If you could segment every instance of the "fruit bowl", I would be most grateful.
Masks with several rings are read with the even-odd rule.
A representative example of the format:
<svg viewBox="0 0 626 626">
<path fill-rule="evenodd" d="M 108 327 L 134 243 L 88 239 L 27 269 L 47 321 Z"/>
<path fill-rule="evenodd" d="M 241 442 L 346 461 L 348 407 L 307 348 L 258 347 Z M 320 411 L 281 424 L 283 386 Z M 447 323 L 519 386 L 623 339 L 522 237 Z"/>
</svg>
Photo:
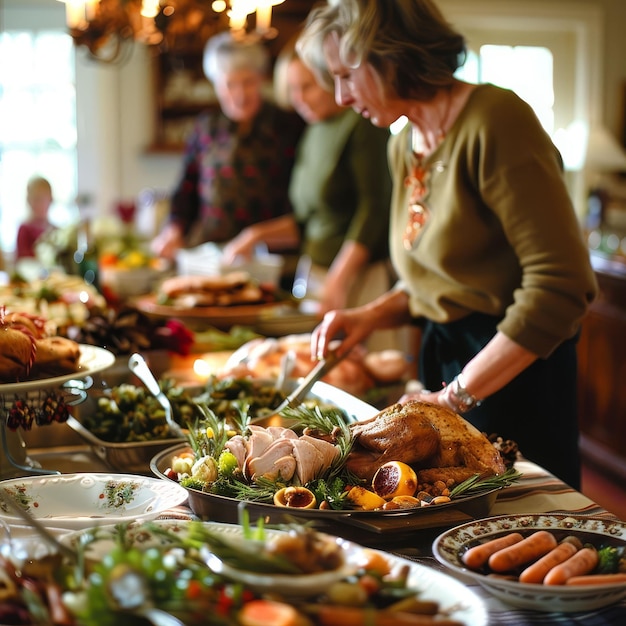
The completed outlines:
<svg viewBox="0 0 626 626">
<path fill-rule="evenodd" d="M 163 272 L 153 267 L 148 266 L 133 268 L 120 268 L 103 266 L 99 268 L 99 278 L 101 289 L 106 293 L 117 297 L 123 299 L 150 293 Z"/>
</svg>

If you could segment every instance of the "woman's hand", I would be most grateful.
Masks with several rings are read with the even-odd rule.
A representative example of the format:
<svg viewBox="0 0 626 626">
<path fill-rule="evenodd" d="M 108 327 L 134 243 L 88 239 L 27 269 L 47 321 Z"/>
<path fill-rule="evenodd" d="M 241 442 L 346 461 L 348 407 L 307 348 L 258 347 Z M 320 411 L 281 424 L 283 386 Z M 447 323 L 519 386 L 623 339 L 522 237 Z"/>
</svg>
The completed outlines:
<svg viewBox="0 0 626 626">
<path fill-rule="evenodd" d="M 290 250 L 299 247 L 299 232 L 292 214 L 279 217 L 268 220 L 246 227 L 224 247 L 223 252 L 222 263 L 226 265 L 234 262 L 237 257 L 242 257 L 247 260 L 251 259 L 254 255 L 256 247 L 261 244 L 272 250 Z"/>
<path fill-rule="evenodd" d="M 465 366 L 461 372 L 465 391 L 479 400 L 483 400 L 501 389 L 520 373 L 528 367 L 539 357 L 535 354 L 529 351 L 510 339 L 501 332 L 497 332 L 487 345 L 472 359 Z M 441 381 L 442 388 L 438 390 L 413 390 L 409 393 L 405 393 L 400 399 L 401 404 L 413 399 L 425 402 L 432 402 L 456 410 L 451 405 L 447 387 L 453 381 Z"/>
<path fill-rule="evenodd" d="M 177 223 L 171 223 L 166 225 L 159 235 L 151 242 L 151 250 L 158 257 L 169 260 L 175 260 L 176 252 L 184 246 L 184 240 L 181 228 Z"/>
<path fill-rule="evenodd" d="M 322 321 L 313 332 L 311 338 L 311 350 L 312 358 L 317 359 L 325 357 L 333 340 L 338 338 L 342 338 L 341 346 L 336 350 L 339 356 L 345 355 L 354 347 L 365 339 L 374 331 L 380 329 L 393 328 L 410 323 L 411 319 L 408 303 L 408 295 L 400 289 L 393 289 L 368 304 L 356 308 L 330 311 L 324 317 Z"/>
<path fill-rule="evenodd" d="M 442 404 L 441 397 L 444 390 L 435 391 L 427 390 L 421 382 L 416 380 L 412 380 L 406 383 L 404 394 L 399 398 L 398 402 L 401 404 L 405 404 L 410 401 L 430 402 L 436 404 Z"/>
<path fill-rule="evenodd" d="M 322 321 L 314 330 L 311 337 L 311 353 L 313 358 L 321 359 L 327 355 L 332 341 L 339 337 L 343 337 L 340 345 L 336 350 L 338 357 L 346 354 L 355 346 L 366 338 L 374 329 L 368 322 L 368 316 L 363 306 L 358 308 L 333 310 L 325 314 Z"/>
<path fill-rule="evenodd" d="M 254 231 L 254 227 L 247 227 L 225 245 L 222 252 L 222 265 L 230 265 L 239 257 L 249 260 L 253 256 L 258 239 Z"/>
</svg>

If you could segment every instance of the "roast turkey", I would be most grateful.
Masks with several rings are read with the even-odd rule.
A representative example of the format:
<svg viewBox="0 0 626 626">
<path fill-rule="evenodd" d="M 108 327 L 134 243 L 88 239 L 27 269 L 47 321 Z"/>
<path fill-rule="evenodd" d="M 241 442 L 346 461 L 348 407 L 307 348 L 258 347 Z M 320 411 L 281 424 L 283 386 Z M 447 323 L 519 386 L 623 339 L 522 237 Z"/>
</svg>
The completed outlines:
<svg viewBox="0 0 626 626">
<path fill-rule="evenodd" d="M 413 400 L 403 404 L 392 405 L 368 420 L 351 424 L 350 428 L 354 437 L 354 444 L 347 460 L 347 467 L 359 477 L 370 481 L 376 471 L 383 463 L 393 460 L 405 462 L 416 469 L 420 482 L 431 484 L 435 481 L 451 478 L 457 483 L 474 474 L 495 475 L 505 472 L 505 466 L 500 454 L 487 437 L 466 420 L 451 410 L 436 404 Z"/>
</svg>

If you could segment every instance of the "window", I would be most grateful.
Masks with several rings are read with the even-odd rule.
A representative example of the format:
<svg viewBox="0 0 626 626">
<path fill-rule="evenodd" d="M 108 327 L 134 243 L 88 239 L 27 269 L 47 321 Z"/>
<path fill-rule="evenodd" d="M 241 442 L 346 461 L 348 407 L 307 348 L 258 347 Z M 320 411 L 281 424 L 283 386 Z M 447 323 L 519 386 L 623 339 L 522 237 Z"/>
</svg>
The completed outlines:
<svg viewBox="0 0 626 626">
<path fill-rule="evenodd" d="M 44 176 L 52 185 L 54 201 L 50 211 L 50 220 L 60 227 L 76 220 L 77 158 L 76 102 L 74 50 L 71 38 L 61 31 L 41 31 L 13 30 L 0 33 L 0 190 L 1 246 L 5 257 L 12 258 L 18 226 L 28 215 L 26 200 L 26 185 L 29 178 L 36 174 Z"/>
<path fill-rule="evenodd" d="M 472 83 L 491 83 L 512 90 L 532 107 L 545 129 L 550 135 L 554 135 L 554 99 L 553 56 L 551 51 L 544 47 L 499 45 L 487 44 L 481 46 L 478 52 L 470 49 L 467 61 L 457 74 L 459 78 Z"/>
</svg>

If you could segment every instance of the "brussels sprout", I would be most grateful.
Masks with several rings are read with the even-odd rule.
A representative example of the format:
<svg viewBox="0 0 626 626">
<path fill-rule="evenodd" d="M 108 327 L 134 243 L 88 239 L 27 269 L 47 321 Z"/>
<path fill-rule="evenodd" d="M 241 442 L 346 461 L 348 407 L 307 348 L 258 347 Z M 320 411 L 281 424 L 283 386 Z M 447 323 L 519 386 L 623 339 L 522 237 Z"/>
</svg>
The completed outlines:
<svg viewBox="0 0 626 626">
<path fill-rule="evenodd" d="M 238 468 L 238 463 L 237 459 L 233 453 L 228 450 L 223 450 L 220 454 L 218 461 L 218 469 L 220 474 L 226 476 L 231 476 Z"/>
</svg>

